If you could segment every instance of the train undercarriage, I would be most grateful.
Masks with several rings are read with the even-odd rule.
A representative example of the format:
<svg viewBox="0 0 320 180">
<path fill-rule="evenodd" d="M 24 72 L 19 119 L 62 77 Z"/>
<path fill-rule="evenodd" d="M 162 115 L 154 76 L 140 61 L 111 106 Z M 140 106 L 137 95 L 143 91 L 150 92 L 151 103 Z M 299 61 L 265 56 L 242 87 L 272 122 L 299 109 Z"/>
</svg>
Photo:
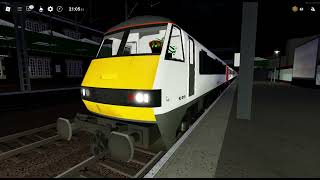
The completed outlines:
<svg viewBox="0 0 320 180">
<path fill-rule="evenodd" d="M 122 121 L 93 114 L 80 114 L 78 113 L 72 121 L 60 117 L 57 121 L 57 130 L 59 135 L 64 139 L 69 140 L 72 138 L 72 134 L 76 131 L 82 130 L 92 133 L 91 144 L 91 151 L 93 155 L 98 155 L 103 153 L 110 154 L 110 156 L 116 159 L 128 162 L 131 161 L 134 155 L 134 147 L 138 147 L 143 149 L 147 149 L 155 152 L 163 150 L 168 150 L 176 141 L 210 105 L 221 93 L 229 84 L 231 82 L 226 82 L 208 93 L 191 102 L 168 113 L 157 117 L 157 123 L 143 123 Z"/>
<path fill-rule="evenodd" d="M 77 114 L 73 121 L 71 123 L 68 119 L 60 118 L 57 121 L 57 126 L 58 134 L 64 139 L 69 140 L 72 138 L 72 134 L 76 131 L 82 130 L 90 132 L 92 134 L 91 143 L 91 151 L 94 155 L 98 155 L 103 153 L 110 154 L 113 158 L 128 162 L 133 159 L 134 151 L 134 146 L 139 147 L 145 149 L 157 149 L 162 148 L 161 142 L 159 143 L 160 132 L 155 124 L 146 124 L 131 122 L 122 123 L 116 120 L 98 116 L 94 115 L 81 114 Z"/>
</svg>

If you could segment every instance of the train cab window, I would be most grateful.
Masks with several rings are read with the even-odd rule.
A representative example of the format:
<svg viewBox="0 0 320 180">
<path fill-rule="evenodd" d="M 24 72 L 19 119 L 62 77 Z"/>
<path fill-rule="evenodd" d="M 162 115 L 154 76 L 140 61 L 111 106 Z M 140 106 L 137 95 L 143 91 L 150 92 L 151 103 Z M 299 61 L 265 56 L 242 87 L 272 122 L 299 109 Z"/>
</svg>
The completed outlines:
<svg viewBox="0 0 320 180">
<path fill-rule="evenodd" d="M 156 54 L 161 54 L 162 46 L 164 39 L 166 33 L 167 25 L 158 25 L 156 26 L 150 26 L 134 28 L 125 29 L 120 32 L 107 35 L 104 39 L 101 46 L 97 56 L 99 58 L 103 58 L 115 56 L 141 55 Z"/>
<path fill-rule="evenodd" d="M 124 48 L 123 55 L 144 54 L 160 54 L 162 49 L 162 46 L 166 31 L 166 26 L 158 26 L 154 27 L 150 27 L 134 29 L 130 30 L 130 33 L 128 37 Z"/>
<path fill-rule="evenodd" d="M 124 32 L 120 32 L 118 33 L 112 34 L 108 36 L 105 37 L 100 47 L 99 51 L 97 55 L 97 58 L 104 58 L 113 56 L 117 55 L 117 53 L 119 49 Z"/>
<path fill-rule="evenodd" d="M 173 25 L 171 32 L 166 54 L 165 59 L 169 60 L 180 61 L 184 61 L 183 49 L 182 38 L 181 31 L 178 27 L 174 26 Z"/>
</svg>

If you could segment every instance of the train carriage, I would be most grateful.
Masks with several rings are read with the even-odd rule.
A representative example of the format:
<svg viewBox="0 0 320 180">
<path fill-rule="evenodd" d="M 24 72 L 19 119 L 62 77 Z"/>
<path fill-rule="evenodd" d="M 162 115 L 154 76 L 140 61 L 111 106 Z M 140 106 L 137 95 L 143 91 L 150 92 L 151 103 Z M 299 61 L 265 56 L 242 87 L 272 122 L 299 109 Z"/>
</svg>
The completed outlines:
<svg viewBox="0 0 320 180">
<path fill-rule="evenodd" d="M 166 18 L 151 16 L 142 16 L 130 19 L 108 30 L 105 35 L 96 58 L 91 63 L 82 82 L 81 97 L 86 107 L 92 113 L 88 115 L 78 115 L 72 124 L 67 120 L 61 118 L 58 122 L 58 129 L 61 135 L 70 139 L 74 128 L 87 129 L 96 135 L 92 147 L 95 154 L 106 151 L 111 152 L 112 156 L 127 161 L 131 160 L 134 152 L 132 147 L 137 146 L 149 148 L 158 141 L 167 150 L 176 140 L 179 135 L 187 130 L 190 124 L 210 105 L 221 90 L 236 76 L 235 72 L 222 61 L 172 21 Z"/>
</svg>

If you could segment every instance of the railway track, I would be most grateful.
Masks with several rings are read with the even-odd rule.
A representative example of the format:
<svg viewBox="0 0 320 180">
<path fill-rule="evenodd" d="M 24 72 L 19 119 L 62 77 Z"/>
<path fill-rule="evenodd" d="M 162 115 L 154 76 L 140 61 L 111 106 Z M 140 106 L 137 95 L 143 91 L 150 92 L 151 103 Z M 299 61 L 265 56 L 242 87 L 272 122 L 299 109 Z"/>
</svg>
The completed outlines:
<svg viewBox="0 0 320 180">
<path fill-rule="evenodd" d="M 90 134 L 80 131 L 76 133 L 71 141 L 62 140 L 59 136 L 56 140 L 56 134 L 55 125 L 49 125 L 39 129 L 35 129 L 12 135 L 1 138 L 3 143 L 8 150 L 3 151 L 4 147 L 2 145 L 2 150 L 0 164 L 0 178 L 48 178 L 57 176 L 57 175 L 91 156 L 90 149 Z M 25 141 L 26 136 L 35 138 L 30 142 L 29 142 L 24 145 L 19 144 L 17 141 L 22 141 L 21 138 Z M 18 146 L 9 148 L 9 144 L 15 144 Z"/>
<path fill-rule="evenodd" d="M 54 178 L 96 178 L 100 177 L 115 178 L 138 178 L 143 177 L 162 156 L 165 153 L 162 151 L 155 153 L 151 152 L 137 148 L 135 148 L 135 154 L 133 160 L 129 162 L 118 161 L 113 159 L 106 155 L 100 156 L 92 156 L 62 173 Z"/>
<path fill-rule="evenodd" d="M 61 138 L 57 135 L 56 130 L 56 124 L 54 123 L 55 124 L 50 124 L 42 127 L 29 130 L 0 138 L 0 160 L 3 160 L 19 154 L 28 151 L 57 140 Z"/>
<path fill-rule="evenodd" d="M 59 150 L 66 149 L 68 145 L 57 135 L 56 124 L 50 124 L 45 126 L 18 133 L 0 138 L 0 160 L 4 167 L 9 168 L 0 173 L 2 177 L 6 171 L 10 173 L 3 177 L 54 177 L 58 178 L 63 177 L 107 177 L 114 178 L 118 177 L 125 178 L 134 178 L 143 177 L 162 156 L 164 152 L 155 153 L 145 150 L 136 147 L 133 160 L 129 162 L 125 162 L 112 159 L 109 155 L 99 156 L 90 156 L 89 149 L 85 151 L 68 151 L 69 155 L 64 158 L 69 159 L 74 159 L 72 163 L 64 163 L 63 165 L 56 162 L 54 155 L 54 148 L 59 148 Z M 33 159 L 37 157 L 44 157 L 48 158 L 46 162 L 41 160 L 30 164 L 26 163 L 23 163 L 25 159 Z M 31 171 L 25 169 L 18 173 L 14 173 L 17 169 L 14 164 L 17 164 L 21 167 L 35 169 Z M 69 157 L 73 155 L 81 157 L 90 157 L 88 158 L 82 158 L 82 160 L 75 162 L 75 158 Z M 46 155 L 48 151 L 52 151 L 50 157 Z M 75 137 L 79 141 L 84 137 L 80 136 L 79 138 Z M 79 147 L 85 146 L 87 145 L 79 145 Z M 13 161 L 16 163 L 10 165 Z"/>
</svg>

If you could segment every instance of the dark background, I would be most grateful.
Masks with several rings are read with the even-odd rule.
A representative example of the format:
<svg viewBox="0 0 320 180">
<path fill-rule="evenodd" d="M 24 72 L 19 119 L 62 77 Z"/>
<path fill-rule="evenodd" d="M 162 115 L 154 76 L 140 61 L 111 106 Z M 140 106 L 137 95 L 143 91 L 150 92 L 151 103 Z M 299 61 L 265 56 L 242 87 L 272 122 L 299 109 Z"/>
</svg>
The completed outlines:
<svg viewBox="0 0 320 180">
<path fill-rule="evenodd" d="M 242 1 L 218 0 L 156 0 L 127 0 L 129 17 L 141 15 L 157 15 L 166 17 L 171 19 L 208 48 L 213 50 L 228 50 L 233 57 L 233 52 L 238 52 L 240 47 L 241 21 Z M 313 0 L 306 1 L 300 0 L 259 0 L 258 21 L 256 45 L 256 56 L 265 57 L 269 57 L 273 55 L 273 51 L 277 49 L 284 52 L 287 39 L 294 38 L 303 37 L 311 35 L 320 34 L 320 3 L 312 5 L 310 3 L 318 2 Z M 26 1 L 29 3 L 46 6 L 51 5 L 55 7 L 59 5 L 64 6 L 66 11 L 68 6 L 80 6 L 85 8 L 84 12 L 73 13 L 65 11 L 61 13 L 53 13 L 76 21 L 82 24 L 99 30 L 104 32 L 111 27 L 125 20 L 125 0 L 109 0 L 105 1 L 97 0 L 89 0 L 85 1 L 77 0 L 54 0 L 44 1 Z M 294 12 L 290 9 L 295 5 L 304 7 L 304 12 Z M 317 11 L 312 13 L 310 10 L 311 5 L 315 7 Z"/>
</svg>

